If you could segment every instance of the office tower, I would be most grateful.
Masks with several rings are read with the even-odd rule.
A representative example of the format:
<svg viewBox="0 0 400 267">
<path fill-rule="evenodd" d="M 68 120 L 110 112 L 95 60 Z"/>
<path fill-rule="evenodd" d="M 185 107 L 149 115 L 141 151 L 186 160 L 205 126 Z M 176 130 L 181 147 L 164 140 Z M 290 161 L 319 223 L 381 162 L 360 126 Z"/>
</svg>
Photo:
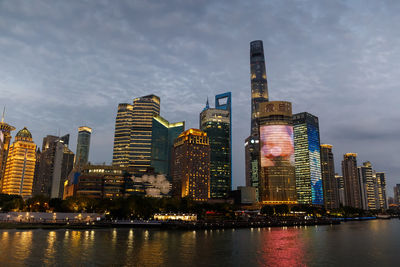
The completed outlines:
<svg viewBox="0 0 400 267">
<path fill-rule="evenodd" d="M 0 124 L 0 191 L 1 193 L 5 169 L 10 145 L 11 138 L 11 131 L 15 130 L 15 127 L 12 126 L 4 122 L 4 112 L 3 110 L 3 115 Z"/>
<path fill-rule="evenodd" d="M 344 183 L 343 176 L 336 174 L 335 173 L 335 178 L 337 182 L 339 195 L 339 203 L 341 206 L 345 206 L 346 205 L 345 196 Z"/>
<path fill-rule="evenodd" d="M 10 147 L 6 165 L 2 193 L 20 195 L 24 198 L 29 198 L 32 194 L 32 189 L 36 158 L 36 146 L 33 141 L 31 134 L 25 126 L 23 129 L 18 132 L 13 143 Z"/>
<path fill-rule="evenodd" d="M 387 199 L 386 192 L 386 174 L 383 172 L 376 172 L 376 177 L 378 190 L 378 194 L 379 208 L 382 210 L 384 210 L 388 209 Z"/>
<path fill-rule="evenodd" d="M 363 208 L 361 196 L 361 187 L 358 175 L 357 166 L 357 153 L 346 153 L 342 162 L 342 171 L 344 183 L 345 201 L 346 206 L 350 206 L 356 208 L 361 209 Z"/>
<path fill-rule="evenodd" d="M 84 126 L 82 126 L 78 128 L 78 134 L 77 145 L 75 161 L 75 166 L 81 167 L 87 164 L 88 162 L 89 157 L 90 141 L 92 130 L 90 127 Z"/>
<path fill-rule="evenodd" d="M 52 198 L 63 198 L 64 183 L 72 170 L 74 161 L 74 153 L 68 148 L 69 140 L 69 134 L 66 135 L 61 137 L 49 135 L 43 138 L 42 151 L 39 158 L 37 158 L 37 168 L 35 171 L 35 176 L 33 188 L 33 195 L 43 195 Z"/>
<path fill-rule="evenodd" d="M 324 203 L 326 209 L 328 210 L 339 209 L 339 190 L 337 180 L 335 177 L 334 163 L 334 159 L 332 151 L 332 145 L 326 144 L 320 144 L 321 164 L 321 174 L 323 187 Z"/>
<path fill-rule="evenodd" d="M 304 112 L 293 115 L 294 140 L 295 152 L 295 166 L 296 182 L 297 200 L 299 204 L 303 204 L 324 205 L 322 180 L 321 176 L 320 147 L 319 125 L 317 117 L 307 112 Z"/>
<path fill-rule="evenodd" d="M 118 110 L 116 118 L 114 139 L 113 158 L 112 164 L 117 166 L 126 167 L 130 165 L 130 157 L 129 159 L 130 149 L 131 135 L 133 116 L 133 105 L 131 105 L 126 103 L 122 103 L 118 105 Z"/>
<path fill-rule="evenodd" d="M 296 191 L 294 147 L 292 116 L 292 108 L 290 102 L 282 101 L 272 101 L 267 103 L 261 103 L 259 121 L 260 127 L 260 182 L 259 195 L 260 201 L 264 204 L 296 204 Z"/>
<path fill-rule="evenodd" d="M 172 165 L 173 195 L 179 197 L 187 197 L 197 201 L 207 201 L 210 197 L 210 149 L 209 140 L 206 133 L 197 129 L 190 129 L 183 132 L 174 142 Z"/>
<path fill-rule="evenodd" d="M 153 117 L 160 114 L 160 97 L 153 95 L 148 95 L 134 99 L 133 103 L 132 118 L 132 125 L 130 147 L 130 167 L 137 167 L 139 172 L 146 172 L 150 166 L 151 160 L 151 151 L 152 147 L 151 143 L 152 137 L 152 127 Z"/>
<path fill-rule="evenodd" d="M 396 204 L 400 204 L 400 184 L 396 184 L 394 187 L 394 203 Z"/>
<path fill-rule="evenodd" d="M 200 113 L 200 129 L 206 133 L 209 139 L 211 156 L 210 157 L 210 190 L 211 198 L 227 198 L 229 193 L 231 190 L 232 179 L 231 174 L 231 93 L 227 93 L 225 94 L 217 95 L 215 99 L 216 103 L 216 108 L 210 108 L 207 101 L 206 108 Z M 223 105 L 222 100 L 227 100 Z M 223 99 L 222 97 L 226 98 L 228 99 Z"/>
<path fill-rule="evenodd" d="M 246 180 L 249 184 L 247 185 L 255 186 L 258 184 L 260 179 L 259 174 L 259 170 L 257 170 L 259 165 L 259 153 L 260 149 L 259 145 L 259 132 L 258 119 L 260 111 L 259 107 L 261 103 L 268 102 L 268 88 L 264 56 L 263 43 L 261 40 L 257 40 L 250 43 L 250 64 L 251 86 L 251 127 L 250 136 L 245 141 L 245 170 Z M 259 194 L 257 191 L 257 198 L 259 198 Z"/>
<path fill-rule="evenodd" d="M 171 175 L 170 170 L 171 164 L 172 148 L 175 140 L 184 130 L 185 125 L 184 122 L 170 123 L 166 120 L 160 116 L 155 116 L 152 120 L 152 124 L 151 157 L 151 165 L 154 169 L 154 172 L 158 174 L 164 174 L 167 179 L 171 181 Z"/>
</svg>

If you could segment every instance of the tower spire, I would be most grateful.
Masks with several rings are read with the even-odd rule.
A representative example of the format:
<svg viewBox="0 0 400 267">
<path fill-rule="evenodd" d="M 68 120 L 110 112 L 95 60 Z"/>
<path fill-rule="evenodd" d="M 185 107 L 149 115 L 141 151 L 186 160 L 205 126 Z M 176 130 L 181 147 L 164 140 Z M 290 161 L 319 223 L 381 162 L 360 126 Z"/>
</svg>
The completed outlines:
<svg viewBox="0 0 400 267">
<path fill-rule="evenodd" d="M 207 109 L 209 109 L 209 100 L 207 95 L 206 108 Z"/>
</svg>

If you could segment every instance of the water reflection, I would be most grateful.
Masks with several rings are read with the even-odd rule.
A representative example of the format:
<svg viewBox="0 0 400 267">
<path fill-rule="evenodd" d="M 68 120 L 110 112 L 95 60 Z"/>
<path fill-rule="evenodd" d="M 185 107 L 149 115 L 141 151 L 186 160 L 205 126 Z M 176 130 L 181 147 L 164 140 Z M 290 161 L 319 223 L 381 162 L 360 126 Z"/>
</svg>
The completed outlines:
<svg viewBox="0 0 400 267">
<path fill-rule="evenodd" d="M 262 256 L 258 262 L 259 266 L 306 266 L 304 252 L 304 246 L 303 241 L 301 237 L 301 231 L 294 228 L 290 228 L 284 227 L 282 228 L 277 228 L 265 230 L 261 232 L 262 245 L 259 252 Z"/>
</svg>

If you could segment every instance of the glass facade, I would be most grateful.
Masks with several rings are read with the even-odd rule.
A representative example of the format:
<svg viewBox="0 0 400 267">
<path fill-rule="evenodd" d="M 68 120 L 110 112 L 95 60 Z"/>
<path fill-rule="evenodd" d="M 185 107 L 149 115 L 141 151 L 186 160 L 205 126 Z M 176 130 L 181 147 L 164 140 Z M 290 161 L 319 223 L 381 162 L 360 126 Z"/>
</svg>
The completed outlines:
<svg viewBox="0 0 400 267">
<path fill-rule="evenodd" d="M 378 188 L 378 194 L 379 204 L 379 208 L 385 210 L 388 208 L 387 202 L 386 189 L 386 174 L 383 172 L 376 172 L 376 176 Z"/>
<path fill-rule="evenodd" d="M 332 150 L 332 145 L 325 144 L 321 144 L 320 148 L 321 154 L 321 174 L 323 186 L 324 203 L 327 210 L 338 209 L 339 207 L 339 190 L 337 180 L 335 177 L 334 160 Z"/>
<path fill-rule="evenodd" d="M 171 158 L 172 148 L 175 140 L 184 130 L 184 122 L 170 123 L 161 117 L 159 116 L 154 116 L 152 124 L 152 138 L 151 161 L 151 165 L 154 169 L 155 173 L 160 174 L 164 174 L 168 180 L 172 179 L 170 174 Z"/>
<path fill-rule="evenodd" d="M 75 165 L 78 166 L 83 166 L 87 164 L 89 159 L 90 139 L 92 130 L 91 128 L 86 126 L 83 126 L 78 128 L 78 136 L 76 154 L 75 161 Z"/>
<path fill-rule="evenodd" d="M 306 112 L 293 115 L 295 152 L 296 172 L 296 186 L 298 203 L 305 204 L 324 205 L 322 180 L 321 173 L 320 150 L 320 143 L 318 118 L 315 116 Z"/>
<path fill-rule="evenodd" d="M 0 123 L 0 191 L 1 193 L 5 169 L 10 145 L 11 137 L 11 131 L 15 130 L 15 127 L 12 126 L 4 122 L 4 112 L 3 115 L 2 119 Z"/>
</svg>

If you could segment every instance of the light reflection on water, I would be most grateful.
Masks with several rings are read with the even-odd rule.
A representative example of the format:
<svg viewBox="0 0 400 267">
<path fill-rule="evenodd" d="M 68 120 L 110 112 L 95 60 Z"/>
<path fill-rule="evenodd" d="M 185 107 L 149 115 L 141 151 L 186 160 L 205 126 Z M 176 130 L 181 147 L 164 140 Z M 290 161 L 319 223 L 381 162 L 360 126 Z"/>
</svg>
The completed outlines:
<svg viewBox="0 0 400 267">
<path fill-rule="evenodd" d="M 400 220 L 377 221 L 354 222 L 331 226 L 308 227 L 258 228 L 227 230 L 170 231 L 131 229 L 66 230 L 49 231 L 45 230 L 0 230 L 0 266 L 36 266 L 47 265 L 80 266 L 84 265 L 149 266 L 328 266 L 356 264 L 360 266 L 373 264 L 381 266 L 397 264 L 400 250 Z"/>
</svg>

